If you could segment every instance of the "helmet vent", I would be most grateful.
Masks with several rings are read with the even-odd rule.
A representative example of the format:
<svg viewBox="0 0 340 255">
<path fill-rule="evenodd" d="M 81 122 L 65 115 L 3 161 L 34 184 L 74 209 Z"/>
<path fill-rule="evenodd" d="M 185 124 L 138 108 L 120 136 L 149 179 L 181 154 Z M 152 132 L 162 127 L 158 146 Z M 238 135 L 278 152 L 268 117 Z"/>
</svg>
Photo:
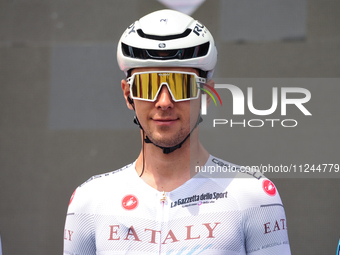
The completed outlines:
<svg viewBox="0 0 340 255">
<path fill-rule="evenodd" d="M 126 45 L 127 44 L 122 43 L 122 51 L 124 56 L 133 58 L 142 59 L 156 59 L 160 60 L 177 59 L 188 59 L 202 57 L 207 55 L 209 49 L 210 43 L 206 41 L 206 43 L 192 47 L 180 49 L 164 50 L 143 49 L 130 46 Z"/>
<path fill-rule="evenodd" d="M 150 39 L 164 41 L 169 40 L 182 38 L 188 36 L 191 32 L 192 30 L 188 28 L 183 33 L 174 35 L 170 35 L 162 36 L 146 34 L 140 29 L 137 30 L 137 32 L 140 37 Z"/>
</svg>

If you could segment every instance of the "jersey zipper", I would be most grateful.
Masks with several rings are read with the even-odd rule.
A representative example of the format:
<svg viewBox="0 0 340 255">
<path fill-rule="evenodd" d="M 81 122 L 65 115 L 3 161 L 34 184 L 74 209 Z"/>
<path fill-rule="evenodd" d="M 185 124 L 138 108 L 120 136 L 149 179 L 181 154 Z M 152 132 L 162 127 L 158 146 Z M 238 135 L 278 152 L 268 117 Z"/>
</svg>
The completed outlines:
<svg viewBox="0 0 340 255">
<path fill-rule="evenodd" d="M 163 226 L 163 223 L 168 221 L 168 214 L 166 212 L 166 204 L 168 203 L 168 199 L 167 195 L 165 191 L 163 191 L 163 192 L 160 199 L 161 209 L 161 216 L 162 214 L 161 222 L 161 226 Z M 159 246 L 159 254 L 162 254 L 162 237 L 163 229 L 161 229 L 161 232 Z"/>
</svg>

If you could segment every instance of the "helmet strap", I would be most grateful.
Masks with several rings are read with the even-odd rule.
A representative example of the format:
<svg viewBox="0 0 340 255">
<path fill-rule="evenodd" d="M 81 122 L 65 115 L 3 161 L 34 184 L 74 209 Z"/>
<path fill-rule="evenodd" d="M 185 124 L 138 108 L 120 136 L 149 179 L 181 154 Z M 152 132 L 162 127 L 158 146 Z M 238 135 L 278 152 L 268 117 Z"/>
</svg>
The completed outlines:
<svg viewBox="0 0 340 255">
<path fill-rule="evenodd" d="M 147 143 L 151 143 L 156 146 L 162 149 L 164 154 L 168 154 L 174 151 L 182 146 L 183 144 L 189 137 L 194 130 L 203 120 L 203 119 L 200 114 L 199 114 L 195 125 L 188 135 L 187 135 L 183 141 L 178 144 L 174 146 L 168 147 L 164 147 L 156 144 L 150 140 L 148 136 L 145 136 L 144 140 L 146 144 Z M 142 131 L 143 129 L 143 133 L 144 135 L 144 130 L 139 121 L 137 117 L 138 116 L 134 116 L 134 123 L 139 126 Z"/>
<path fill-rule="evenodd" d="M 201 116 L 201 114 L 199 114 L 195 125 L 188 135 L 187 135 L 183 141 L 176 145 L 175 146 L 167 147 L 160 146 L 154 143 L 145 135 L 145 137 L 143 140 L 143 149 L 142 147 L 143 153 L 143 165 L 141 174 L 138 176 L 140 177 L 143 175 L 144 171 L 145 162 L 144 147 L 144 142 L 147 143 L 151 143 L 156 146 L 162 149 L 164 154 L 168 154 L 174 151 L 182 146 L 183 144 L 189 137 L 194 130 L 203 120 L 203 119 Z M 139 126 L 143 133 L 143 138 L 145 133 L 145 132 L 136 115 L 134 118 L 133 122 L 137 125 Z M 128 95 L 128 101 L 135 111 L 135 109 L 133 99 L 131 99 Z"/>
<path fill-rule="evenodd" d="M 187 135 L 183 141 L 176 145 L 171 147 L 163 147 L 158 145 L 154 143 L 145 135 L 146 138 L 145 139 L 144 136 L 145 132 L 138 119 L 137 116 L 134 116 L 134 118 L 133 122 L 137 125 L 139 126 L 143 133 L 143 139 L 144 137 L 142 144 L 143 158 L 143 164 L 141 174 L 138 176 L 140 177 L 143 175 L 145 166 L 145 160 L 144 147 L 144 143 L 151 143 L 156 146 L 162 149 L 164 154 L 168 154 L 174 151 L 179 148 L 181 148 L 182 144 L 184 143 L 194 130 L 203 120 L 203 119 L 201 116 L 201 114 L 199 114 L 195 125 L 188 135 Z M 135 112 L 135 109 L 133 99 L 131 99 L 128 95 L 128 102 L 130 103 L 134 110 Z"/>
</svg>

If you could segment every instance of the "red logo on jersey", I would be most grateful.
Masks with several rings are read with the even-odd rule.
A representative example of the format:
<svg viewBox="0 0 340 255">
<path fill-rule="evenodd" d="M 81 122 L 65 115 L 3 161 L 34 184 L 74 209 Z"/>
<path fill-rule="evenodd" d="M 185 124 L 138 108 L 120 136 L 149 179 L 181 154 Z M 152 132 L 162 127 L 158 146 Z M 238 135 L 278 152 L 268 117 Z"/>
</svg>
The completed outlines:
<svg viewBox="0 0 340 255">
<path fill-rule="evenodd" d="M 138 205 L 138 198 L 137 200 L 136 196 L 132 195 L 126 195 L 122 200 L 122 204 L 123 208 L 127 210 L 131 210 L 135 209 Z"/>
<path fill-rule="evenodd" d="M 70 205 L 75 195 L 76 191 L 77 190 L 75 190 L 72 195 L 70 199 L 69 204 Z"/>
<path fill-rule="evenodd" d="M 263 183 L 263 188 L 266 193 L 271 196 L 274 196 L 276 193 L 276 189 L 273 183 L 269 180 L 264 180 Z"/>
</svg>

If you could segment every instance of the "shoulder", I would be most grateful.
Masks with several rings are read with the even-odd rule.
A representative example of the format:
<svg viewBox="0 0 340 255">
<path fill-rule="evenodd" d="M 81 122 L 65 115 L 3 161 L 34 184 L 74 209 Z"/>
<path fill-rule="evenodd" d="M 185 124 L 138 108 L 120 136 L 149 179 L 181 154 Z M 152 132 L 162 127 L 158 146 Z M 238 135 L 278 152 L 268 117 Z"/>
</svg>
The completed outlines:
<svg viewBox="0 0 340 255">
<path fill-rule="evenodd" d="M 131 163 L 117 170 L 97 175 L 95 175 L 90 178 L 78 187 L 79 188 L 84 188 L 84 189 L 88 188 L 90 189 L 97 186 L 101 187 L 103 185 L 116 181 L 121 181 L 125 178 L 128 178 L 128 175 L 132 172 L 127 170 L 129 170 L 133 167 L 133 163 Z"/>
<path fill-rule="evenodd" d="M 100 203 L 104 200 L 107 199 L 110 194 L 115 194 L 124 183 L 128 183 L 130 178 L 133 173 L 132 169 L 134 164 L 129 164 L 117 170 L 110 172 L 93 176 L 76 188 L 70 200 L 69 207 L 69 211 L 74 212 L 88 212 L 93 210 Z"/>
<path fill-rule="evenodd" d="M 212 181 L 219 185 L 224 185 L 227 192 L 228 202 L 234 201 L 240 216 L 240 223 L 242 228 L 247 254 L 290 254 L 289 241 L 288 239 L 286 217 L 283 205 L 277 189 L 272 181 L 267 178 L 261 173 L 255 169 L 240 166 L 212 156 L 211 155 L 206 165 L 211 166 L 215 166 L 215 172 L 222 171 L 222 173 L 213 174 Z M 221 165 L 224 169 L 216 167 Z"/>
<path fill-rule="evenodd" d="M 207 165 L 214 166 L 215 164 L 214 174 L 210 174 L 218 185 L 227 185 L 228 195 L 234 197 L 238 201 L 239 205 L 242 209 L 272 205 L 283 205 L 278 191 L 274 183 L 257 170 L 248 167 L 237 165 L 210 155 Z M 222 168 L 218 168 L 219 165 Z"/>
</svg>

